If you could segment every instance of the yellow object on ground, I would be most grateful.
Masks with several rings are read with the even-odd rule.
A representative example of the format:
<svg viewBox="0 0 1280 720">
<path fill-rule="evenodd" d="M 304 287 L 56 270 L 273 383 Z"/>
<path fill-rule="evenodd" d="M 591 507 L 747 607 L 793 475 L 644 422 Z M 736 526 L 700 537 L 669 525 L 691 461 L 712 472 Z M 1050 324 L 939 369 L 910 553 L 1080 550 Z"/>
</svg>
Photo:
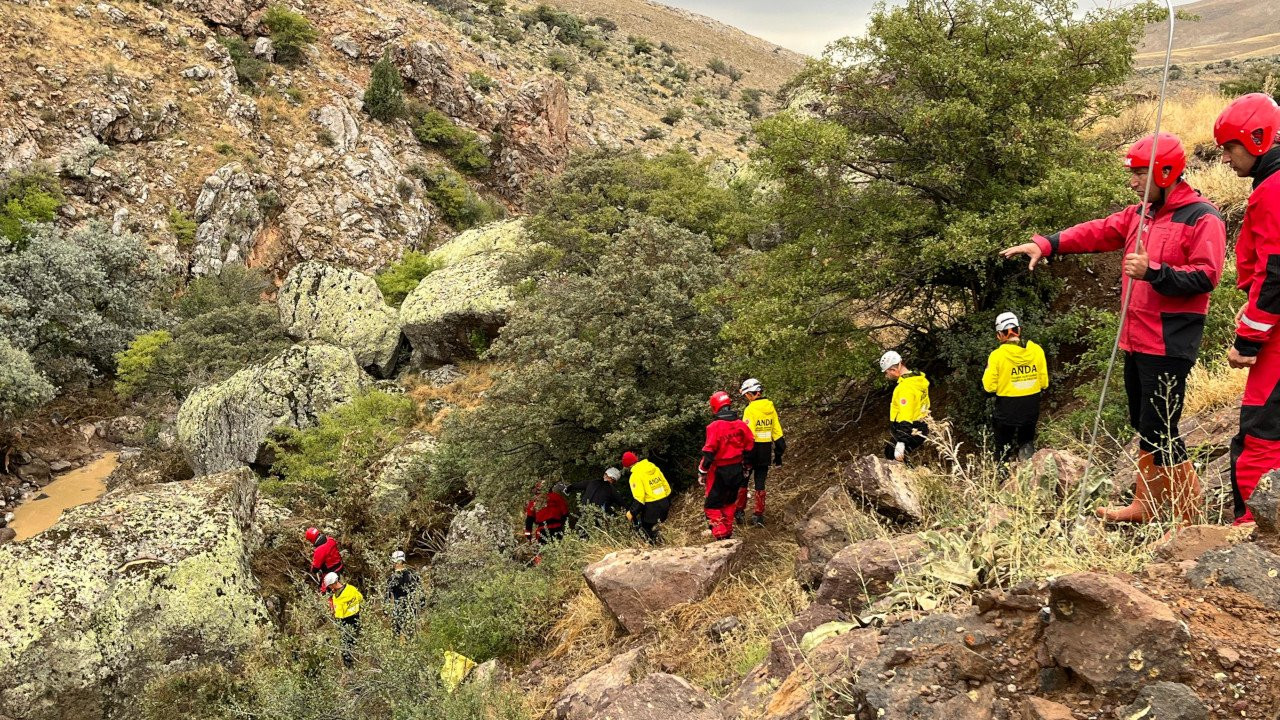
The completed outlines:
<svg viewBox="0 0 1280 720">
<path fill-rule="evenodd" d="M 448 692 L 452 693 L 465 680 L 467 676 L 478 664 L 471 659 L 454 651 L 446 650 L 444 654 L 444 663 L 440 671 L 441 683 Z"/>
</svg>

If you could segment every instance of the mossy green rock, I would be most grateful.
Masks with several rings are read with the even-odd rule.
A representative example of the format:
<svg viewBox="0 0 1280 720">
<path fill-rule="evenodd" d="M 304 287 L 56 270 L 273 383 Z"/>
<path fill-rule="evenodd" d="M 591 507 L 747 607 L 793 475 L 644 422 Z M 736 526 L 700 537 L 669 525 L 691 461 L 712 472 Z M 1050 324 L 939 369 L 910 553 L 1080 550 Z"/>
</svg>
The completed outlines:
<svg viewBox="0 0 1280 720">
<path fill-rule="evenodd" d="M 256 462 L 263 444 L 274 427 L 306 428 L 314 424 L 320 414 L 348 401 L 372 384 L 372 380 L 361 368 L 350 350 L 328 345 L 295 345 L 265 364 L 247 368 L 224 381 L 201 389 L 189 396 L 179 409 L 177 420 L 178 440 L 197 476 L 214 473 Z"/>
<path fill-rule="evenodd" d="M 524 248 L 522 222 L 517 220 L 492 224 L 463 233 L 431 253 L 431 257 L 441 262 L 444 266 L 424 278 L 405 300 L 400 310 L 401 328 L 413 347 L 415 364 L 441 363 L 476 357 L 476 340 L 491 341 L 505 322 L 512 300 L 511 289 L 502 276 L 501 270 L 505 262 Z"/>
<path fill-rule="evenodd" d="M 0 714 L 17 720 L 98 718 L 136 715 L 137 697 L 147 681 L 159 673 L 182 670 L 204 662 L 226 662 L 267 637 L 270 626 L 249 562 L 257 533 L 258 485 L 252 471 L 241 469 L 218 475 L 109 493 L 97 502 L 71 509 L 53 527 L 29 540 L 0 547 L 4 579 L 0 605 Z"/>
<path fill-rule="evenodd" d="M 400 348 L 401 336 L 396 310 L 386 305 L 374 279 L 352 269 L 336 267 L 318 262 L 304 262 L 294 267 L 287 276 L 277 296 L 277 304 L 282 323 L 291 337 L 297 340 L 316 340 L 352 350 L 360 366 L 376 376 L 386 378 L 394 372 Z"/>
</svg>

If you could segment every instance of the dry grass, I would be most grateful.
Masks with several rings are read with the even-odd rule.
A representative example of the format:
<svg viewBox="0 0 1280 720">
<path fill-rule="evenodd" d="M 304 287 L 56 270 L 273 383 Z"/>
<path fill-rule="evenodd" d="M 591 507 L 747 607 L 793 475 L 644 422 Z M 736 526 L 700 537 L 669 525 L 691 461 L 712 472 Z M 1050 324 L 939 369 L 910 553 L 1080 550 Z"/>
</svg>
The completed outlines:
<svg viewBox="0 0 1280 720">
<path fill-rule="evenodd" d="M 1194 166 L 1186 174 L 1186 181 L 1220 208 L 1228 225 L 1232 226 L 1242 220 L 1245 208 L 1252 189 L 1250 179 L 1238 177 L 1228 166 L 1216 162 L 1211 164 Z"/>
<path fill-rule="evenodd" d="M 438 388 L 430 386 L 415 376 L 407 384 L 405 393 L 421 407 L 443 404 L 443 407 L 430 416 L 429 420 L 418 428 L 432 435 L 438 435 L 442 429 L 444 420 L 454 411 L 473 409 L 481 404 L 485 392 L 491 388 L 494 382 L 493 375 L 497 368 L 491 364 L 477 361 L 459 363 L 459 369 L 465 374 L 462 378 L 452 383 Z"/>
<path fill-rule="evenodd" d="M 1169 97 L 1166 101 L 1161 123 L 1161 132 L 1170 132 L 1181 138 L 1189 153 L 1216 147 L 1212 133 L 1214 121 L 1230 100 L 1218 92 Z M 1157 104 L 1153 100 L 1137 103 L 1123 111 L 1117 116 L 1099 124 L 1092 132 L 1104 143 L 1122 147 L 1151 131 L 1155 123 Z"/>
<path fill-rule="evenodd" d="M 1189 377 L 1184 408 L 1184 415 L 1192 416 L 1239 404 L 1249 372 L 1243 369 L 1233 369 L 1220 363 L 1206 365 L 1201 363 L 1194 367 Z"/>
</svg>

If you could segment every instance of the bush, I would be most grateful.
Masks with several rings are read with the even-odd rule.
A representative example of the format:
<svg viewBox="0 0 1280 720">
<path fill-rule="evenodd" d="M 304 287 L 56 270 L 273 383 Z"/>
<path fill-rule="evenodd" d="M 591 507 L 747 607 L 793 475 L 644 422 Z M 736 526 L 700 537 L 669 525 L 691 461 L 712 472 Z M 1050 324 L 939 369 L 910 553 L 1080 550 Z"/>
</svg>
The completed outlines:
<svg viewBox="0 0 1280 720">
<path fill-rule="evenodd" d="M 714 73 L 729 78 L 732 82 L 736 82 L 742 78 L 743 74 L 740 70 L 720 58 L 713 58 L 706 66 Z"/>
<path fill-rule="evenodd" d="M 47 223 L 53 221 L 65 200 L 56 176 L 42 168 L 25 172 L 14 171 L 0 176 L 0 243 L 6 242 L 12 246 L 19 246 L 25 241 L 28 231 L 24 225 L 36 223 Z"/>
<path fill-rule="evenodd" d="M 270 35 L 275 51 L 275 59 L 282 64 L 289 65 L 297 64 L 303 60 L 305 48 L 318 38 L 318 33 L 306 17 L 289 9 L 281 4 L 270 6 L 262 19 L 270 31 Z"/>
<path fill-rule="evenodd" d="M 468 74 L 468 84 L 473 88 L 482 93 L 487 94 L 498 86 L 497 82 L 492 78 L 483 72 L 479 71 L 474 71 Z"/>
<path fill-rule="evenodd" d="M 19 246 L 0 238 L 0 336 L 7 338 L 15 347 L 27 351 L 48 378 L 56 384 L 89 379 L 113 367 L 113 355 L 123 349 L 133 337 L 160 319 L 149 303 L 160 275 L 155 262 L 136 236 L 126 234 L 114 235 L 107 224 L 91 223 L 66 232 L 50 224 L 28 226 L 28 235 Z"/>
<path fill-rule="evenodd" d="M 646 128 L 640 139 L 643 141 L 657 140 L 665 137 L 666 133 L 658 127 L 653 126 Z"/>
<path fill-rule="evenodd" d="M 423 278 L 441 267 L 442 263 L 426 254 L 408 250 L 400 260 L 375 275 L 375 280 L 387 304 L 398 308 L 410 292 L 414 290 Z"/>
<path fill-rule="evenodd" d="M 268 72 L 269 64 L 254 55 L 252 49 L 244 39 L 238 36 L 220 36 L 216 39 L 227 51 L 232 61 L 239 85 L 246 89 L 255 90 L 265 82 Z"/>
<path fill-rule="evenodd" d="M 39 372 L 28 353 L 14 346 L 4 337 L 0 336 L 0 426 L 36 408 L 52 399 L 55 392 L 53 385 Z"/>
<path fill-rule="evenodd" d="M 553 50 L 547 54 L 546 60 L 548 68 L 556 72 L 567 72 L 571 71 L 575 64 L 573 58 L 563 51 Z"/>
<path fill-rule="evenodd" d="M 403 80 L 398 69 L 391 60 L 389 50 L 372 67 L 370 83 L 363 97 L 364 109 L 372 117 L 385 123 L 401 118 L 405 111 L 404 86 Z"/>
<path fill-rule="evenodd" d="M 463 230 L 501 218 L 505 213 L 498 203 L 481 198 L 458 174 L 442 169 L 428 172 L 421 178 L 424 183 L 426 196 L 439 208 L 446 219 L 456 230 Z"/>
<path fill-rule="evenodd" d="M 678 460 L 696 455 L 699 424 L 705 420 L 705 397 L 714 380 L 712 365 L 718 318 L 693 308 L 692 300 L 721 276 L 709 239 L 660 220 L 626 214 L 623 232 L 605 237 L 606 244 L 586 274 L 555 272 L 542 279 L 532 293 L 518 304 L 487 356 L 501 367 L 481 409 L 446 418 L 438 460 L 445 476 L 467 478 L 476 496 L 492 507 L 512 508 L 523 502 L 531 478 L 587 479 L 629 447 L 655 458 L 673 480 L 680 476 Z"/>
<path fill-rule="evenodd" d="M 1236 78 L 1221 83 L 1220 88 L 1223 94 L 1231 97 L 1258 92 L 1264 92 L 1270 94 L 1274 97 L 1280 98 L 1280 62 L 1258 62 L 1250 65 L 1249 69 Z"/>
<path fill-rule="evenodd" d="M 558 30 L 557 37 L 560 42 L 567 44 L 581 44 L 591 36 L 581 18 L 571 13 L 558 10 L 542 3 L 533 10 L 521 14 L 521 19 L 526 29 L 539 22 L 554 30 Z"/>
<path fill-rule="evenodd" d="M 443 154 L 459 169 L 465 172 L 474 173 L 488 168 L 490 164 L 485 147 L 477 134 L 459 127 L 447 116 L 436 110 L 431 110 L 421 115 L 413 130 L 415 137 L 424 145 L 437 149 Z"/>
<path fill-rule="evenodd" d="M 187 216 L 184 212 L 177 208 L 171 208 L 168 215 L 168 222 L 170 230 L 174 236 L 176 245 L 180 250 L 189 251 L 194 247 L 198 224 Z"/>
<path fill-rule="evenodd" d="M 639 36 L 628 36 L 628 42 L 634 55 L 652 55 L 654 48 L 652 42 L 646 38 Z"/>
<path fill-rule="evenodd" d="M 747 113 L 750 118 L 758 118 L 763 115 L 763 111 L 761 103 L 763 96 L 763 91 L 756 89 L 744 89 L 741 94 L 741 99 L 743 104 L 743 108 Z"/>
<path fill-rule="evenodd" d="M 681 81 L 688 82 L 692 76 L 692 71 L 686 65 L 678 63 L 672 68 L 671 73 L 672 77 Z"/>
<path fill-rule="evenodd" d="M 602 16 L 596 16 L 589 21 L 589 24 L 598 28 L 604 32 L 615 32 L 618 28 L 617 23 L 610 19 Z"/>
<path fill-rule="evenodd" d="M 598 76 L 594 73 L 588 73 L 583 80 L 585 80 L 584 91 L 587 94 L 594 94 L 603 91 L 603 85 Z"/>
<path fill-rule="evenodd" d="M 126 396 L 173 396 L 180 399 L 197 387 L 224 379 L 244 367 L 279 353 L 291 344 L 282 327 L 275 305 L 260 298 L 273 285 L 262 272 L 228 264 L 218 274 L 195 279 L 176 302 L 174 310 L 175 322 L 168 332 L 148 333 L 134 338 L 127 351 L 116 355 L 117 391 Z"/>
<path fill-rule="evenodd" d="M 678 105 L 670 105 L 661 120 L 662 122 L 670 126 L 673 126 L 685 117 L 685 112 L 684 108 Z"/>
</svg>

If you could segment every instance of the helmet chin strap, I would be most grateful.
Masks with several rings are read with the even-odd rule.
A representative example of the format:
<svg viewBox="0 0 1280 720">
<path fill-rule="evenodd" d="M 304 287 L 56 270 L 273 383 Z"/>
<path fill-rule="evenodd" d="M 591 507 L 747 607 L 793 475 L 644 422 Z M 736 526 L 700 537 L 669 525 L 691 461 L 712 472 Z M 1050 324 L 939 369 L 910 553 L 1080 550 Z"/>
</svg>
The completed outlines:
<svg viewBox="0 0 1280 720">
<path fill-rule="evenodd" d="M 1121 339 L 1125 326 L 1125 321 L 1132 297 L 1134 279 L 1126 276 L 1124 280 L 1124 289 L 1122 306 L 1117 332 L 1106 371 L 1090 436 L 1087 459 L 1081 482 L 1077 504 L 1078 523 L 1085 519 L 1087 502 L 1089 495 L 1087 482 L 1094 463 L 1097 440 L 1109 385 L 1113 374 Z M 1168 14 L 1168 36 L 1156 112 L 1155 125 L 1148 169 L 1158 167 L 1156 162 L 1171 63 L 1171 57 L 1174 40 L 1175 15 L 1171 0 L 1164 0 Z M 1148 180 L 1145 185 L 1139 215 L 1139 223 L 1134 252 L 1141 253 L 1147 229 L 1147 213 L 1152 188 L 1155 184 L 1155 176 L 1148 172 Z"/>
</svg>

